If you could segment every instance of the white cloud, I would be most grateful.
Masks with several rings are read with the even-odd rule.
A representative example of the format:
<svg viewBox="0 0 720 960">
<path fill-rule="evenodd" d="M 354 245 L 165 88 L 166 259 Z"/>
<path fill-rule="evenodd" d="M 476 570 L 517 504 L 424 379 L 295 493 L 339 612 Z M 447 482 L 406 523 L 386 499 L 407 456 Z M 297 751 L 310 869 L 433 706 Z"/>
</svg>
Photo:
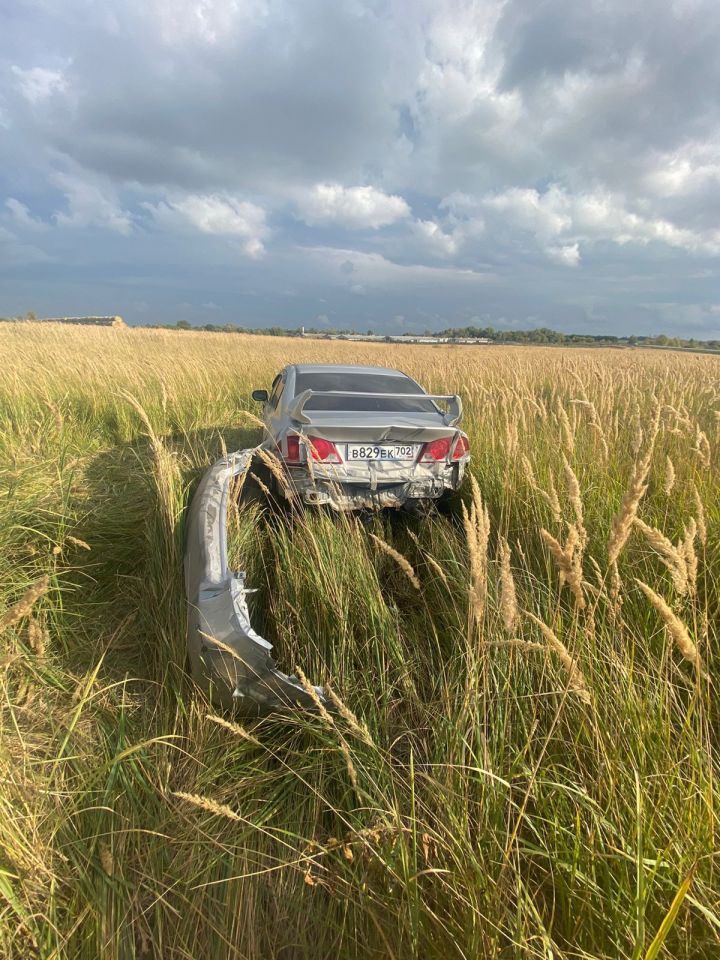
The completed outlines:
<svg viewBox="0 0 720 960">
<path fill-rule="evenodd" d="M 575 242 L 576 243 L 559 246 L 548 246 L 545 251 L 548 258 L 564 266 L 577 266 L 580 261 L 579 243 Z"/>
<path fill-rule="evenodd" d="M 401 286 L 408 281 L 420 285 L 436 286 L 440 284 L 451 286 L 461 284 L 488 284 L 496 279 L 493 274 L 469 269 L 431 266 L 420 264 L 400 264 L 386 258 L 378 253 L 368 253 L 358 250 L 319 246 L 302 248 L 298 253 L 311 259 L 334 273 L 337 284 L 349 289 L 361 287 L 363 293 L 373 289 Z"/>
<path fill-rule="evenodd" d="M 189 194 L 182 197 L 172 198 L 154 205 L 148 203 L 144 204 L 157 222 L 173 228 L 184 224 L 189 225 L 202 233 L 234 239 L 238 238 L 242 240 L 241 248 L 244 254 L 252 258 L 261 257 L 265 250 L 263 241 L 269 233 L 263 208 L 253 203 L 227 195 L 210 194 L 206 195 Z"/>
<path fill-rule="evenodd" d="M 58 225 L 80 228 L 91 227 L 101 227 L 127 236 L 132 231 L 132 221 L 128 212 L 122 209 L 114 189 L 108 186 L 101 186 L 90 179 L 79 175 L 55 174 L 54 179 L 64 194 L 67 202 L 67 211 L 56 211 L 54 218 Z"/>
<path fill-rule="evenodd" d="M 38 67 L 24 69 L 14 64 L 12 71 L 16 78 L 18 86 L 22 94 L 30 103 L 35 104 L 48 99 L 56 92 L 62 93 L 66 90 L 67 84 L 65 75 L 62 71 Z"/>
<path fill-rule="evenodd" d="M 309 225 L 324 224 L 333 224 L 351 229 L 378 228 L 392 224 L 409 216 L 411 211 L 406 201 L 400 196 L 387 194 L 372 186 L 345 187 L 336 183 L 316 184 L 312 189 L 298 194 L 295 202 L 301 218 Z"/>
<path fill-rule="evenodd" d="M 431 220 L 417 220 L 413 225 L 413 231 L 430 251 L 440 256 L 448 258 L 458 252 L 458 241 L 454 235 L 444 232 L 439 224 Z"/>
<path fill-rule="evenodd" d="M 478 310 L 473 285 L 492 271 L 500 280 L 482 291 L 487 323 L 555 322 L 568 330 L 581 319 L 622 330 L 658 315 L 653 303 L 709 302 L 714 296 L 720 251 L 720 109 L 720 60 L 712 40 L 720 28 L 718 0 L 651 0 L 635 5 L 609 0 L 583 7 L 574 0 L 333 0 L 129 0 L 65 0 L 61 6 L 27 1 L 23 16 L 6 21 L 0 39 L 0 135 L 5 133 L 0 221 L 20 238 L 40 239 L 49 253 L 87 264 L 89 284 L 119 241 L 90 227 L 133 236 L 122 252 L 132 275 L 151 249 L 158 265 L 165 254 L 169 290 L 189 262 L 206 290 L 224 269 L 223 282 L 254 293 L 247 313 L 277 321 L 280 291 L 299 290 L 292 304 L 306 318 L 325 308 L 335 323 L 349 302 L 353 323 L 387 324 L 397 311 L 415 323 L 415 291 L 424 309 L 437 283 L 448 322 Z M 361 247 L 364 253 L 336 252 L 351 272 L 336 269 L 330 248 Z M 139 229 L 149 218 L 133 214 L 138 204 L 152 215 L 160 229 Z M 48 200 L 48 183 L 61 186 L 67 202 Z M 262 260 L 273 222 L 274 256 Z M 312 267 L 304 249 L 325 245 Z M 75 228 L 59 237 L 42 222 Z M 136 294 L 161 309 L 160 297 L 147 291 Z M 164 254 L 155 248 L 159 230 L 165 230 Z M 49 270 L 37 289 L 57 283 Z M 18 287 L 23 279 L 4 275 L 2 281 Z M 363 231 L 356 245 L 345 231 Z M 64 182 L 54 171 L 72 171 Z"/>
<path fill-rule="evenodd" d="M 455 211 L 464 209 L 470 212 L 477 209 L 496 214 L 496 226 L 504 231 L 510 243 L 523 244 L 523 234 L 532 236 L 551 260 L 566 265 L 576 265 L 579 261 L 578 240 L 584 244 L 600 241 L 608 241 L 622 246 L 633 244 L 644 246 L 656 242 L 695 254 L 715 256 L 720 252 L 720 230 L 712 227 L 683 227 L 665 218 L 646 213 L 639 204 L 636 210 L 631 209 L 626 197 L 601 190 L 573 193 L 553 183 L 543 194 L 532 188 L 513 188 L 469 202 L 467 198 L 455 196 L 447 199 L 444 204 Z"/>
<path fill-rule="evenodd" d="M 47 224 L 31 215 L 29 209 L 26 205 L 14 198 L 11 197 L 5 200 L 5 205 L 17 225 L 23 228 L 31 230 L 42 230 L 47 228 Z"/>
<path fill-rule="evenodd" d="M 544 240 L 560 235 L 570 227 L 572 222 L 567 210 L 567 197 L 558 187 L 552 186 L 544 195 L 533 189 L 512 188 L 501 193 L 487 196 L 484 201 L 484 207 L 498 211 L 515 225 L 536 235 L 539 239 Z"/>
<path fill-rule="evenodd" d="M 249 257 L 253 259 L 261 257 L 265 251 L 265 247 L 262 241 L 256 237 L 252 237 L 244 242 L 241 247 L 242 251 Z"/>
<path fill-rule="evenodd" d="M 265 229 L 265 215 L 263 210 L 255 204 L 217 195 L 189 195 L 185 198 L 174 202 L 173 207 L 184 215 L 192 224 L 205 233 L 236 236 L 246 236 L 258 233 Z"/>
<path fill-rule="evenodd" d="M 683 197 L 693 193 L 703 192 L 709 187 L 716 190 L 720 180 L 720 139 L 714 143 L 705 143 L 691 142 L 674 151 L 659 156 L 644 178 L 644 186 L 652 193 L 662 198 L 679 196 Z"/>
<path fill-rule="evenodd" d="M 163 41 L 171 46 L 183 42 L 201 42 L 214 45 L 232 34 L 239 21 L 250 19 L 253 15 L 261 16 L 265 10 L 265 3 L 258 0 L 155 0 L 147 4 L 148 15 L 155 20 L 155 25 Z"/>
</svg>

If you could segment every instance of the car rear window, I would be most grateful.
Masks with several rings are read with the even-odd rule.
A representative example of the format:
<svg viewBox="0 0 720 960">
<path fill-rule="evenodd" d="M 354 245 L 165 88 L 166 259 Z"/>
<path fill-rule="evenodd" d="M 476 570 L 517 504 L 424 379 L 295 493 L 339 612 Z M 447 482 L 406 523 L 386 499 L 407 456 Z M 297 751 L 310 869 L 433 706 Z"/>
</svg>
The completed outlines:
<svg viewBox="0 0 720 960">
<path fill-rule="evenodd" d="M 312 396 L 303 407 L 307 411 L 421 412 L 426 413 L 437 413 L 438 409 L 432 401 L 419 398 L 424 396 L 424 391 L 415 383 L 405 376 L 361 373 L 320 372 L 316 373 L 299 373 L 296 378 L 295 396 L 307 389 L 320 392 L 341 391 L 348 395 L 334 397 Z M 401 394 L 405 396 L 392 398 L 351 396 L 356 393 L 385 394 Z"/>
</svg>

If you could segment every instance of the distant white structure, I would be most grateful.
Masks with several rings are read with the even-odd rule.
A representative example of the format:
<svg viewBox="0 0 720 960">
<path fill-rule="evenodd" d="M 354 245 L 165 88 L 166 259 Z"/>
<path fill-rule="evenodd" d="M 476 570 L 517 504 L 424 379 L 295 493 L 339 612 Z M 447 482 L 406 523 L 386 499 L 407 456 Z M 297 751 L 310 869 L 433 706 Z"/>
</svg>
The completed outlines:
<svg viewBox="0 0 720 960">
<path fill-rule="evenodd" d="M 437 337 L 418 335 L 391 335 L 369 334 L 365 335 L 359 334 L 329 334 L 325 335 L 321 334 L 317 337 L 324 339 L 355 341 L 378 341 L 398 343 L 429 344 L 488 344 L 494 342 L 488 338 L 465 338 Z"/>
<path fill-rule="evenodd" d="M 125 326 L 124 319 L 120 316 L 110 316 L 108 317 L 66 317 L 46 318 L 28 319 L 27 322 L 72 324 L 90 326 L 119 327 Z"/>
</svg>

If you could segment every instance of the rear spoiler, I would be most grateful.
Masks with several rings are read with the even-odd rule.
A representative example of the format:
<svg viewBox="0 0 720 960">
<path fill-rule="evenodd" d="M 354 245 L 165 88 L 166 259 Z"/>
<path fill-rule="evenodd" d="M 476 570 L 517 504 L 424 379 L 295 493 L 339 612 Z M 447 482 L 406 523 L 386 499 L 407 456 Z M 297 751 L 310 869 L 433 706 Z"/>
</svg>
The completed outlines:
<svg viewBox="0 0 720 960">
<path fill-rule="evenodd" d="M 288 410 L 289 419 L 299 423 L 310 423 L 312 419 L 304 413 L 304 406 L 311 397 L 361 397 L 385 399 L 418 399 L 436 401 L 444 401 L 448 403 L 448 411 L 443 415 L 446 425 L 450 427 L 458 427 L 462 419 L 463 411 L 462 401 L 459 395 L 438 395 L 398 393 L 381 393 L 346 391 L 315 391 L 311 389 L 307 389 L 292 400 Z"/>
</svg>

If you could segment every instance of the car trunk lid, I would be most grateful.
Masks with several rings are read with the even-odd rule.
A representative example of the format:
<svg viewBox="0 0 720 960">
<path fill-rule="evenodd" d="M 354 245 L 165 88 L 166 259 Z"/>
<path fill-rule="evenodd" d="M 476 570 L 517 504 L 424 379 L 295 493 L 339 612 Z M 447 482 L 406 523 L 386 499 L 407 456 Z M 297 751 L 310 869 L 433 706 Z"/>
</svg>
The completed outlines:
<svg viewBox="0 0 720 960">
<path fill-rule="evenodd" d="M 304 423 L 301 432 L 307 436 L 317 436 L 337 444 L 356 443 L 382 444 L 391 443 L 413 443 L 422 444 L 440 437 L 452 435 L 454 431 L 447 423 L 441 413 L 402 413 L 386 412 L 380 413 L 331 411 L 308 411 L 309 422 Z"/>
</svg>

